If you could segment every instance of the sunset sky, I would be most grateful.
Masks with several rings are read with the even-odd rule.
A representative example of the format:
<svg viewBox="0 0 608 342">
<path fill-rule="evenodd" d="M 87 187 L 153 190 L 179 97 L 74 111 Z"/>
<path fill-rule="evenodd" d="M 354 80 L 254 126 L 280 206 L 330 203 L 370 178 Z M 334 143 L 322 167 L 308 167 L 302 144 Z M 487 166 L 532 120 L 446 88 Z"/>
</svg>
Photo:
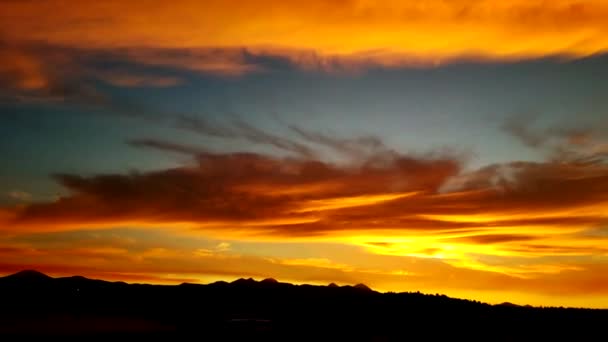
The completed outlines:
<svg viewBox="0 0 608 342">
<path fill-rule="evenodd" d="M 378 291 L 418 291 L 499 303 L 608 308 L 608 2 L 601 0 L 390 0 L 322 0 L 164 1 L 0 0 L 0 276 L 31 268 L 56 276 L 77 275 L 103 279 L 151 283 L 209 282 L 247 277 L 313 284 L 365 284 Z"/>
</svg>

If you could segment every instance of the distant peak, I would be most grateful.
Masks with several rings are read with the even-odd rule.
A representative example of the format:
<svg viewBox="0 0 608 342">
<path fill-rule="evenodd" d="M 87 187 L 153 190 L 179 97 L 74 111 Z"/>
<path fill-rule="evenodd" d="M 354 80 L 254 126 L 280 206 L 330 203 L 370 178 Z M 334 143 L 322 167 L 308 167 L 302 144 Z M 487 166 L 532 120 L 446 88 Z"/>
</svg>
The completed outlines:
<svg viewBox="0 0 608 342">
<path fill-rule="evenodd" d="M 367 285 L 360 283 L 358 284 L 353 287 L 360 290 L 371 291 L 372 291 L 371 288 L 370 289 Z"/>
<path fill-rule="evenodd" d="M 336 284 L 332 282 L 333 283 L 331 283 L 327 286 L 330 288 L 336 288 L 340 287 Z"/>
<path fill-rule="evenodd" d="M 252 284 L 257 282 L 254 279 L 250 278 L 244 279 L 246 278 L 240 278 L 232 282 L 232 284 Z"/>
<path fill-rule="evenodd" d="M 24 270 L 8 276 L 5 278 L 20 279 L 51 279 L 51 277 L 45 274 L 35 270 Z"/>
<path fill-rule="evenodd" d="M 504 302 L 500 304 L 498 304 L 499 306 L 512 307 L 519 307 L 519 305 L 508 302 Z"/>
<path fill-rule="evenodd" d="M 279 282 L 276 279 L 272 278 L 267 278 L 263 280 L 260 282 L 267 284 L 275 284 Z"/>
<path fill-rule="evenodd" d="M 228 282 L 220 280 L 210 284 L 211 285 L 224 285 L 228 284 Z"/>
</svg>

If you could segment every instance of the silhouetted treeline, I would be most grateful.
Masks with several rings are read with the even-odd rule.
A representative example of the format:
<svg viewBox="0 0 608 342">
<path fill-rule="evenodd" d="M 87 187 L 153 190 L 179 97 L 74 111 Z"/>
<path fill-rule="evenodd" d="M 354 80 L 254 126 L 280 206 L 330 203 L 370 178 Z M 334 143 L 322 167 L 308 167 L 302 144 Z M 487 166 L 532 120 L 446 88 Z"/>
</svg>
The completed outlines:
<svg viewBox="0 0 608 342">
<path fill-rule="evenodd" d="M 379 293 L 362 286 L 317 286 L 280 283 L 270 279 L 259 282 L 249 279 L 241 279 L 231 283 L 219 282 L 207 285 L 184 284 L 176 286 L 130 284 L 87 279 L 82 277 L 52 278 L 34 271 L 26 271 L 0 279 L 0 337 L 23 337 L 100 338 L 104 339 L 116 337 L 143 338 L 159 337 L 169 340 L 216 341 L 229 340 L 324 341 L 411 341 L 428 340 L 507 341 L 604 340 L 608 334 L 608 310 L 548 308 L 536 308 L 511 305 L 491 305 L 439 295 L 428 295 L 417 293 Z"/>
</svg>

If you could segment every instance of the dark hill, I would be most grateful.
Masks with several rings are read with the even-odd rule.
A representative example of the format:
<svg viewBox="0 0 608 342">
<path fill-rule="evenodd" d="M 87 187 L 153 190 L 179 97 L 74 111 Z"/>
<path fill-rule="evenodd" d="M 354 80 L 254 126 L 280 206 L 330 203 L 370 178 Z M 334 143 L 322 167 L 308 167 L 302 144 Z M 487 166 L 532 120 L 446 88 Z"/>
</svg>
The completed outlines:
<svg viewBox="0 0 608 342">
<path fill-rule="evenodd" d="M 371 288 L 370 289 L 367 285 L 360 283 L 356 285 L 355 284 L 354 288 L 359 290 L 368 291 L 372 291 Z"/>
<path fill-rule="evenodd" d="M 278 281 L 272 278 L 267 278 L 263 280 L 262 279 L 261 283 L 268 284 L 277 284 L 278 282 Z"/>
<path fill-rule="evenodd" d="M 207 285 L 187 284 L 168 286 L 122 283 L 76 277 L 52 278 L 35 271 L 24 271 L 0 279 L 0 340 L 14 340 L 26 337 L 99 338 L 162 338 L 166 340 L 220 340 L 311 341 L 321 340 L 376 341 L 432 340 L 501 341 L 588 340 L 595 336 L 603 336 L 608 319 L 608 310 L 537 308 L 509 304 L 491 305 L 439 295 L 426 295 L 418 293 L 379 293 L 362 284 L 351 286 L 328 286 L 296 285 L 270 280 L 239 279 L 231 283 L 219 282 Z"/>
<path fill-rule="evenodd" d="M 27 283 L 46 281 L 53 279 L 47 275 L 42 273 L 35 270 L 24 270 L 2 278 L 0 278 L 3 282 L 10 281 L 15 281 Z"/>
</svg>

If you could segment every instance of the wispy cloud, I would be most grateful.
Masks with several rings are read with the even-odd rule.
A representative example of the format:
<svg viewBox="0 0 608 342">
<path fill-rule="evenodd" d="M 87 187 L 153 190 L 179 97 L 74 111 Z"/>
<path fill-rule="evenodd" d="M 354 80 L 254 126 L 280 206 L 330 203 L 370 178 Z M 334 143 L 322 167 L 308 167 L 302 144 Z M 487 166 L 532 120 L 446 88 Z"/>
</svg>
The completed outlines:
<svg viewBox="0 0 608 342">
<path fill-rule="evenodd" d="M 556 126 L 550 126 L 542 129 L 535 125 L 537 121 L 535 116 L 529 116 L 527 117 L 519 116 L 510 118 L 503 126 L 506 132 L 518 139 L 525 145 L 535 149 L 544 150 L 549 158 L 558 161 L 563 161 L 583 163 L 590 163 L 605 162 L 608 158 L 608 128 L 601 125 L 572 127 Z"/>
<path fill-rule="evenodd" d="M 117 71 L 118 72 L 99 73 L 97 77 L 107 83 L 119 87 L 171 87 L 179 85 L 183 83 L 183 80 L 174 76 L 164 76 L 142 75 L 133 74 L 126 71 L 121 72 Z"/>
<path fill-rule="evenodd" d="M 32 199 L 32 195 L 29 193 L 24 191 L 18 190 L 13 190 L 8 193 L 8 196 L 12 199 L 20 201 L 28 201 Z"/>
<path fill-rule="evenodd" d="M 101 84 L 107 84 L 119 87 L 168 87 L 182 84 L 182 79 L 177 76 L 150 72 L 135 68 L 124 67 L 130 62 L 118 57 L 110 51 L 86 51 L 43 44 L 14 45 L 0 41 L 0 95 L 3 101 L 17 102 L 56 103 L 84 106 L 88 108 L 102 108 L 114 113 L 125 115 L 138 115 L 136 107 L 125 102 L 117 101 L 105 91 L 101 90 Z M 103 67 L 104 61 L 116 61 L 116 67 L 111 68 Z"/>
<path fill-rule="evenodd" d="M 310 147 L 305 144 L 289 138 L 267 132 L 244 121 L 235 119 L 228 123 L 211 122 L 194 116 L 180 116 L 175 127 L 192 131 L 199 134 L 212 137 L 231 139 L 242 139 L 252 143 L 268 145 L 294 154 L 301 157 L 307 158 L 311 158 L 315 157 L 315 151 Z"/>
</svg>

